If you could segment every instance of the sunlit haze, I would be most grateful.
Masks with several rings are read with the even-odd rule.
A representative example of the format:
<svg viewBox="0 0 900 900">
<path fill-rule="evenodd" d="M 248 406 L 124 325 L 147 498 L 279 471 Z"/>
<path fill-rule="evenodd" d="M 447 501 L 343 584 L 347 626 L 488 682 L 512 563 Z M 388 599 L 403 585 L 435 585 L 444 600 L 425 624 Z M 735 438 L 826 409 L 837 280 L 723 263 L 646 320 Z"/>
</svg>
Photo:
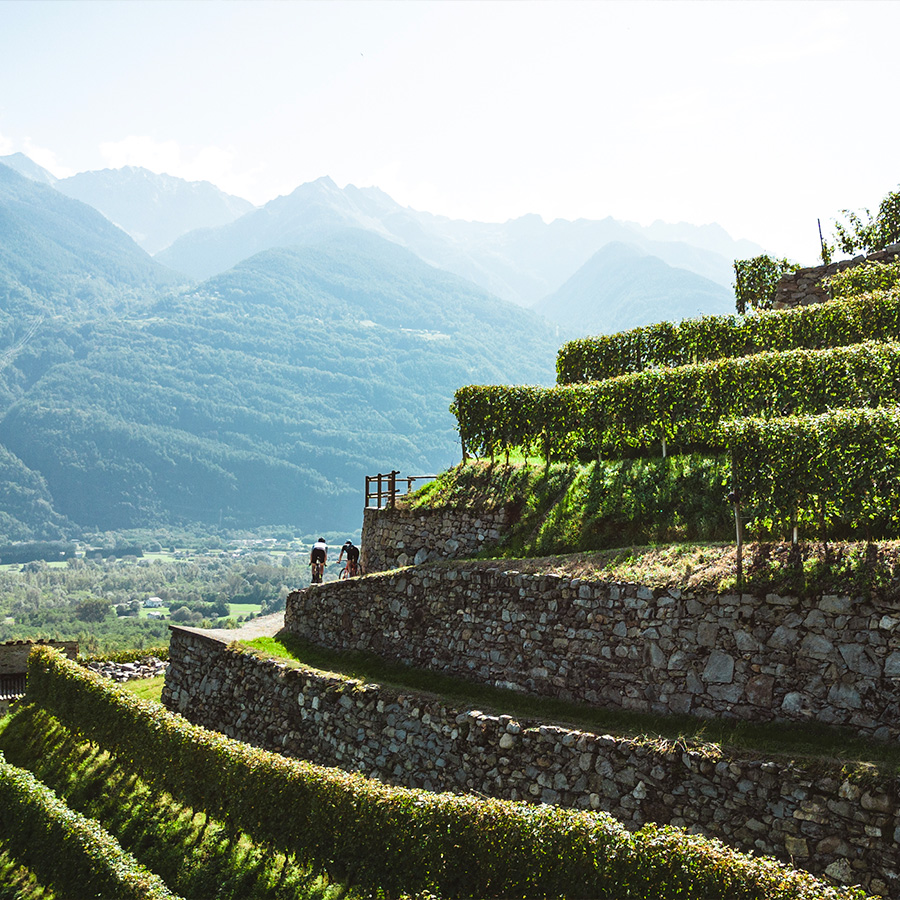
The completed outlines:
<svg viewBox="0 0 900 900">
<path fill-rule="evenodd" d="M 528 213 L 554 218 L 719 223 L 736 238 L 749 238 L 773 253 L 813 265 L 818 251 L 817 216 L 826 229 L 843 208 L 873 207 L 900 183 L 895 62 L 900 5 L 892 2 L 229 2 L 53 2 L 6 0 L 0 6 L 0 155 L 21 151 L 59 177 L 86 170 L 134 165 L 192 180 L 207 180 L 258 205 L 326 174 L 341 185 L 378 186 L 403 205 L 456 218 L 502 221 Z"/>
</svg>

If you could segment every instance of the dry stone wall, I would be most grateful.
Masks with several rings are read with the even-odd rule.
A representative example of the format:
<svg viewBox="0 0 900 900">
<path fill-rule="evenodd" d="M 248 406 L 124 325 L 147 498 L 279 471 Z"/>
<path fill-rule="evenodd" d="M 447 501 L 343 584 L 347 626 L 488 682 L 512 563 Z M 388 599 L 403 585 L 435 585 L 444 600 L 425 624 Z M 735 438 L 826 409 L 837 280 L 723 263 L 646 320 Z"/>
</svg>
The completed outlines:
<svg viewBox="0 0 900 900">
<path fill-rule="evenodd" d="M 255 745 L 330 766 L 358 771 L 386 782 L 435 791 L 475 792 L 496 797 L 607 811 L 632 829 L 650 821 L 675 825 L 718 838 L 742 850 L 774 856 L 843 884 L 861 883 L 872 892 L 900 899 L 900 797 L 897 778 L 869 776 L 863 780 L 846 776 L 839 765 L 819 765 L 812 771 L 785 761 L 776 763 L 730 757 L 710 749 L 672 743 L 625 740 L 449 706 L 435 697 L 392 690 L 229 650 L 223 642 L 194 629 L 173 628 L 163 702 L 194 722 Z"/>
<path fill-rule="evenodd" d="M 482 548 L 496 543 L 508 527 L 509 515 L 505 509 L 475 512 L 462 509 L 414 510 L 399 507 L 381 509 L 365 508 L 362 535 L 362 564 L 365 571 L 370 573 L 422 563 L 431 560 L 460 558 L 476 555 Z"/>
<path fill-rule="evenodd" d="M 317 585 L 287 596 L 285 628 L 319 645 L 342 650 L 369 651 L 416 666 L 525 692 L 644 712 L 729 717 L 750 721 L 817 721 L 883 740 L 900 739 L 900 604 L 829 595 L 807 600 L 771 594 L 762 598 L 747 594 L 718 595 L 511 571 L 492 565 L 437 563 L 363 578 L 351 583 Z"/>
<path fill-rule="evenodd" d="M 802 268 L 781 278 L 773 299 L 773 309 L 785 309 L 825 302 L 830 299 L 821 282 L 826 277 L 848 268 L 856 266 L 866 261 L 889 262 L 900 256 L 900 244 L 892 244 L 884 250 L 867 255 L 861 255 L 849 260 L 843 260 L 823 266 Z"/>
<path fill-rule="evenodd" d="M 71 660 L 77 657 L 79 645 L 77 641 L 33 640 L 17 640 L 0 644 L 0 674 L 23 674 L 27 672 L 27 661 L 32 649 L 36 646 L 48 646 L 59 650 Z"/>
</svg>

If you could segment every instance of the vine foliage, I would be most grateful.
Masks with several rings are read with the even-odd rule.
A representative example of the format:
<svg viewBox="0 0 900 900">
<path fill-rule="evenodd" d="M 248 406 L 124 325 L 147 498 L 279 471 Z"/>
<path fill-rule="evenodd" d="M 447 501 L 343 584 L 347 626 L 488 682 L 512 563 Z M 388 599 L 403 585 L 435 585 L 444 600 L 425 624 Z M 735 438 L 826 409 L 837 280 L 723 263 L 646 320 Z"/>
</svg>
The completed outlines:
<svg viewBox="0 0 900 900">
<path fill-rule="evenodd" d="M 664 322 L 611 335 L 585 338 L 568 342 L 561 347 L 557 357 L 557 382 L 561 384 L 596 381 L 656 367 L 677 366 L 717 359 L 752 355 L 760 352 L 845 346 L 869 340 L 891 341 L 900 339 L 900 289 L 884 293 L 856 296 L 870 285 L 884 289 L 894 286 L 893 273 L 900 262 L 885 267 L 872 265 L 849 269 L 832 277 L 830 283 L 836 295 L 853 297 L 781 311 L 764 311 L 752 316 L 708 316 L 676 323 Z"/>
<path fill-rule="evenodd" d="M 846 223 L 835 221 L 836 241 L 839 249 L 848 254 L 860 251 L 865 253 L 878 251 L 900 240 L 900 187 L 898 190 L 887 194 L 880 204 L 874 217 L 869 209 L 864 209 L 861 214 L 846 209 L 841 212 L 847 219 Z"/>
<path fill-rule="evenodd" d="M 852 294 L 873 284 L 888 288 L 791 311 L 765 312 L 749 317 L 711 317 L 674 324 L 664 323 L 615 335 L 570 342 L 559 351 L 556 387 L 467 386 L 457 391 L 452 407 L 465 447 L 474 454 L 492 456 L 518 448 L 548 460 L 628 459 L 680 453 L 730 457 L 735 484 L 752 519 L 767 533 L 802 523 L 817 534 L 897 534 L 900 530 L 900 321 L 900 290 L 896 285 L 898 264 L 865 267 L 835 282 Z"/>
<path fill-rule="evenodd" d="M 776 259 L 764 254 L 747 260 L 738 260 L 734 261 L 735 281 L 734 285 L 737 313 L 744 314 L 749 309 L 770 309 L 778 283 L 784 275 L 796 271 L 800 266 L 785 259 Z"/>
</svg>

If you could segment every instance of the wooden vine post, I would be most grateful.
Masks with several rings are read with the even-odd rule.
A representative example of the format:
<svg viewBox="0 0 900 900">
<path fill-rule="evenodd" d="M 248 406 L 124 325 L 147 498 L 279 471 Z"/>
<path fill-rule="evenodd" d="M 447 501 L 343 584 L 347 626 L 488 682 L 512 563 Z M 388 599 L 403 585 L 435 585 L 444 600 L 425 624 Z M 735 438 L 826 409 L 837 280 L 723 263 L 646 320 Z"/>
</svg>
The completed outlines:
<svg viewBox="0 0 900 900">
<path fill-rule="evenodd" d="M 743 585 L 743 566 L 742 562 L 743 550 L 743 531 L 741 515 L 741 495 L 737 485 L 738 485 L 734 460 L 734 455 L 732 450 L 732 481 L 733 487 L 731 492 L 727 495 L 726 499 L 733 504 L 736 534 L 736 553 L 737 581 L 738 589 L 742 589 Z"/>
</svg>

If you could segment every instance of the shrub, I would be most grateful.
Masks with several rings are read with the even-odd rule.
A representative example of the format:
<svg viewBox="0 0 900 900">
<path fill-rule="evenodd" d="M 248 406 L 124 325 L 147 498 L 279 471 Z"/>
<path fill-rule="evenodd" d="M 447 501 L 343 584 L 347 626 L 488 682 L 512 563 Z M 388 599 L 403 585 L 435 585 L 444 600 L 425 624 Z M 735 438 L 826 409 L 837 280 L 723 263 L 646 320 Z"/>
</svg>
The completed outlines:
<svg viewBox="0 0 900 900">
<path fill-rule="evenodd" d="M 900 299 L 900 295 L 895 292 L 900 286 L 900 258 L 888 263 L 871 261 L 866 261 L 857 266 L 849 267 L 826 279 L 826 288 L 833 298 L 848 298 L 877 291 L 895 291 L 894 300 Z"/>
<path fill-rule="evenodd" d="M 851 254 L 858 250 L 865 252 L 872 252 L 881 250 L 900 239 L 900 190 L 889 193 L 882 201 L 874 218 L 868 209 L 863 210 L 864 219 L 852 211 L 843 209 L 842 214 L 848 218 L 848 224 L 835 222 L 838 247 L 847 254 Z"/>
</svg>

